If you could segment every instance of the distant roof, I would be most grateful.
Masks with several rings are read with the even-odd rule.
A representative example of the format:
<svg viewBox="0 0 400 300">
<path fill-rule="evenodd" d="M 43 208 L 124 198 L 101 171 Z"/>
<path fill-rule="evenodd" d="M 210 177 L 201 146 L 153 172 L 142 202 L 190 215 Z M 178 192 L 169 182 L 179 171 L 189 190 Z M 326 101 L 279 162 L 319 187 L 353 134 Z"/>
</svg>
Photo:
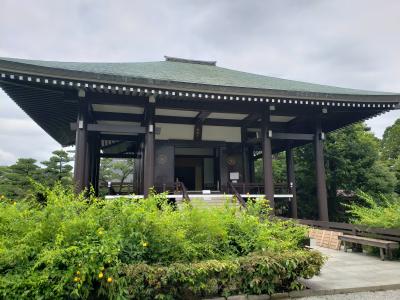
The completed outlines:
<svg viewBox="0 0 400 300">
<path fill-rule="evenodd" d="M 122 83 L 126 83 L 134 79 L 150 82 L 159 82 L 167 84 L 181 83 L 223 87 L 294 92 L 343 95 L 374 96 L 394 96 L 399 94 L 354 89 L 337 87 L 284 79 L 239 71 L 216 66 L 216 61 L 204 61 L 184 59 L 166 56 L 166 61 L 146 62 L 132 62 L 122 63 L 114 62 L 110 63 L 100 62 L 64 62 L 18 59 L 16 58 L 0 58 L 0 70 L 9 64 L 18 65 L 19 69 L 26 67 L 43 67 L 49 70 L 67 72 L 82 72 L 89 76 L 83 77 L 92 79 L 101 80 L 106 76 Z"/>
</svg>

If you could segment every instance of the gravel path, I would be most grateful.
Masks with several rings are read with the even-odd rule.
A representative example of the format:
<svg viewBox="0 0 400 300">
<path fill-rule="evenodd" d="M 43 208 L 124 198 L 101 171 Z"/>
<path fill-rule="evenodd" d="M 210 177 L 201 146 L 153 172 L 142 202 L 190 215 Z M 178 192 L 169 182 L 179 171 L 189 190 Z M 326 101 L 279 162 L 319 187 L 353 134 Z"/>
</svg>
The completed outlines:
<svg viewBox="0 0 400 300">
<path fill-rule="evenodd" d="M 367 292 L 352 293 L 348 294 L 342 294 L 322 296 L 317 296 L 301 298 L 299 299 L 310 300 L 400 300 L 400 290 L 391 290 L 387 291 Z"/>
</svg>

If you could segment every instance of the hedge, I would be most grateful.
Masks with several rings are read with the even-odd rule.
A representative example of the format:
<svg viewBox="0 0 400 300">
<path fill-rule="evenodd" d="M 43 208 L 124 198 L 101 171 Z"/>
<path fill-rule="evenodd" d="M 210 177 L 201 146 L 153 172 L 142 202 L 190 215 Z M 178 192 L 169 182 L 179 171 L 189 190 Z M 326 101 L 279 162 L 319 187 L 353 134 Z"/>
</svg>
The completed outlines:
<svg viewBox="0 0 400 300">
<path fill-rule="evenodd" d="M 142 263 L 129 265 L 124 268 L 121 275 L 126 277 L 125 279 L 128 285 L 127 296 L 134 299 L 196 299 L 215 296 L 226 296 L 238 294 L 269 294 L 286 291 L 297 290 L 302 288 L 299 278 L 309 278 L 319 273 L 324 260 L 319 252 L 305 250 L 298 250 L 279 253 L 262 253 L 254 254 L 229 260 L 208 260 L 195 263 L 174 263 L 168 266 L 152 265 Z"/>
<path fill-rule="evenodd" d="M 244 292 L 253 293 L 264 293 L 299 288 L 297 276 L 310 276 L 316 273 L 322 263 L 317 253 L 300 250 L 308 229 L 292 222 L 277 220 L 268 216 L 270 209 L 266 200 L 260 199 L 248 203 L 246 211 L 230 205 L 210 209 L 184 204 L 177 209 L 169 204 L 165 194 L 152 195 L 142 200 L 122 198 L 110 201 L 82 194 L 78 196 L 59 185 L 52 189 L 40 188 L 45 200 L 39 202 L 32 196 L 17 202 L 7 199 L 0 200 L 0 299 L 113 299 L 192 298 L 210 295 L 224 295 Z"/>
</svg>

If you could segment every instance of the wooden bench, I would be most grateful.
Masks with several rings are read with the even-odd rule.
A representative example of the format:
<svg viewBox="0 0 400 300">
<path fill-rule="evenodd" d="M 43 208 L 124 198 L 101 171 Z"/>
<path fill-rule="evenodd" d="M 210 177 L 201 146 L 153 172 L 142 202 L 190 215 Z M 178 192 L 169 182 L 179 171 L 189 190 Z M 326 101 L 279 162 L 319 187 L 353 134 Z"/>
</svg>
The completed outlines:
<svg viewBox="0 0 400 300">
<path fill-rule="evenodd" d="M 343 235 L 338 237 L 340 241 L 342 241 L 344 245 L 344 250 L 346 253 L 347 249 L 347 243 L 363 245 L 366 245 L 379 248 L 380 250 L 380 254 L 381 260 L 385 260 L 385 256 L 389 257 L 389 259 L 392 259 L 392 250 L 394 249 L 398 249 L 399 247 L 399 243 L 397 242 L 385 240 L 371 238 L 359 236 L 351 235 Z"/>
</svg>

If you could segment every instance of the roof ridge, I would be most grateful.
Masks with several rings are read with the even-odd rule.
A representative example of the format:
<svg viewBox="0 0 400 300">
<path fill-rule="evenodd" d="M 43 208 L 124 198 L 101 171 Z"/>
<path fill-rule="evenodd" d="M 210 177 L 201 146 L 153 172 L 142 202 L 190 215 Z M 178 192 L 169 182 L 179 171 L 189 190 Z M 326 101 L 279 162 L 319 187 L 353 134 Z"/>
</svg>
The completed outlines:
<svg viewBox="0 0 400 300">
<path fill-rule="evenodd" d="M 166 61 L 177 62 L 185 63 L 198 64 L 205 65 L 216 66 L 216 61 L 195 60 L 192 59 L 178 58 L 179 57 L 164 56 L 164 57 Z"/>
</svg>

